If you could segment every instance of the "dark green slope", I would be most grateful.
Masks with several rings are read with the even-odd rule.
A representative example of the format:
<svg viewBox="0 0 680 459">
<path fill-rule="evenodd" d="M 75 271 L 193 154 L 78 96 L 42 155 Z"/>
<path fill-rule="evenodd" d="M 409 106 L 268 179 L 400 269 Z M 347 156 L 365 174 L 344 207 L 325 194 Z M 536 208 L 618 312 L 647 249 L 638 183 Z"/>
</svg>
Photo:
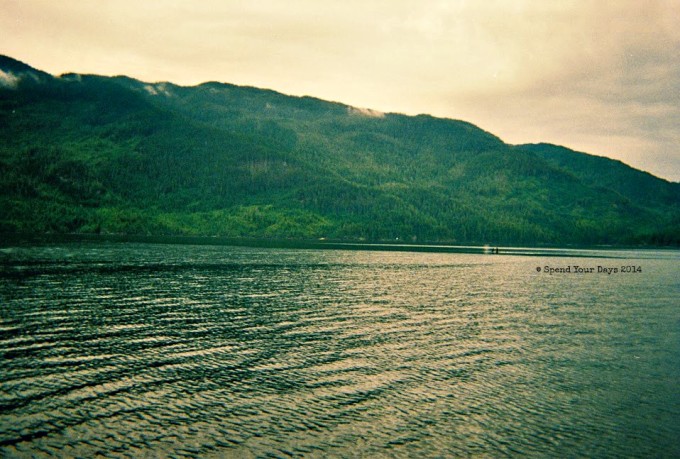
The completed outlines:
<svg viewBox="0 0 680 459">
<path fill-rule="evenodd" d="M 105 77 L 69 74 L 56 78 L 6 57 L 0 57 L 0 66 L 5 76 L 0 83 L 0 232 L 108 232 L 112 233 L 214 235 L 237 237 L 321 238 L 494 243 L 665 243 L 678 241 L 678 186 L 613 161 L 545 146 L 508 146 L 498 138 L 466 122 L 431 117 L 376 113 L 308 97 L 291 97 L 272 91 L 213 82 L 187 88 L 165 83 L 149 84 L 125 77 Z M 588 161 L 598 161 L 596 177 Z"/>
<path fill-rule="evenodd" d="M 533 153 L 559 168 L 569 171 L 581 180 L 603 188 L 613 190 L 633 201 L 647 203 L 653 206 L 661 205 L 676 206 L 680 205 L 680 184 L 658 179 L 650 174 L 633 168 L 619 161 L 577 152 L 564 147 L 542 143 L 516 146 L 517 149 Z"/>
<path fill-rule="evenodd" d="M 574 151 L 564 147 L 542 143 L 516 146 L 519 150 L 535 154 L 552 165 L 569 172 L 582 181 L 603 192 L 615 193 L 628 204 L 654 209 L 658 219 L 656 225 L 648 225 L 646 230 L 639 231 L 633 240 L 639 242 L 650 242 L 658 244 L 677 244 L 680 237 L 680 184 L 657 178 L 646 172 L 635 169 L 619 161 Z"/>
</svg>

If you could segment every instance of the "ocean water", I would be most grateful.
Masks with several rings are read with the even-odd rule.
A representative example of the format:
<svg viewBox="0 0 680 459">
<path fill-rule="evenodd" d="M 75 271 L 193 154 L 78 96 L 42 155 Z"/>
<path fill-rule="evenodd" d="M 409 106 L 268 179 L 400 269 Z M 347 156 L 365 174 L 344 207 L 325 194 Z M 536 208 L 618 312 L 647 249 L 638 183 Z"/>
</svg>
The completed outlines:
<svg viewBox="0 0 680 459">
<path fill-rule="evenodd" d="M 69 243 L 0 248 L 0 456 L 5 457 L 597 457 L 680 457 L 680 256 L 674 251 L 507 251 L 498 255 L 290 249 L 257 249 L 240 247 L 102 243 Z"/>
</svg>

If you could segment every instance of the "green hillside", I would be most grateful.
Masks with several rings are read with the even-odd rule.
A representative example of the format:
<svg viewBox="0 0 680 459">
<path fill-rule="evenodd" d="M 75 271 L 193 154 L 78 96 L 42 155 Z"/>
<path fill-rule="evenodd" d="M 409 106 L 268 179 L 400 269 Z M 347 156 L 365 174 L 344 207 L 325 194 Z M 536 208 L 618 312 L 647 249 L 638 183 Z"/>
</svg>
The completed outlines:
<svg viewBox="0 0 680 459">
<path fill-rule="evenodd" d="M 469 123 L 420 115 L 383 114 L 307 97 L 292 97 L 267 90 L 216 83 L 183 88 L 169 83 L 149 84 L 128 78 L 69 74 L 55 78 L 12 59 L 0 57 L 0 233 L 103 233 L 358 240 L 514 244 L 680 243 L 680 186 L 611 160 L 548 145 L 511 146 Z"/>
</svg>

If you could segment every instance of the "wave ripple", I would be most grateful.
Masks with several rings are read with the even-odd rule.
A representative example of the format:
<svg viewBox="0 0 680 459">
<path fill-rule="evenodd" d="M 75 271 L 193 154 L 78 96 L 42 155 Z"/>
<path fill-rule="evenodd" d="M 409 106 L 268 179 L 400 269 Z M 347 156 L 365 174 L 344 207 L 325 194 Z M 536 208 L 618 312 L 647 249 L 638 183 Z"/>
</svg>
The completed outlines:
<svg viewBox="0 0 680 459">
<path fill-rule="evenodd" d="M 60 456 L 71 457 L 317 457 L 572 456 L 680 456 L 680 405 L 676 384 L 680 377 L 680 315 L 675 304 L 680 286 L 672 272 L 677 260 L 647 258 L 639 261 L 652 276 L 556 278 L 536 274 L 536 257 L 492 257 L 470 254 L 448 254 L 290 250 L 148 245 L 69 245 L 3 250 L 0 269 L 0 455 L 8 457 Z"/>
</svg>

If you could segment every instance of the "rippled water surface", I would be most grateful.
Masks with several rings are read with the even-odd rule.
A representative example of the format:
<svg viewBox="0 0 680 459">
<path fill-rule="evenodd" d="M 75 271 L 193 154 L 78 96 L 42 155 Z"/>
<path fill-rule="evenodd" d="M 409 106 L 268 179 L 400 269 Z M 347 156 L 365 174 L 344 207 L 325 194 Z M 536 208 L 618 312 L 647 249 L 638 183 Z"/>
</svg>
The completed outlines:
<svg viewBox="0 0 680 459">
<path fill-rule="evenodd" d="M 392 457 L 523 456 L 546 457 L 680 457 L 680 278 L 677 252 L 616 252 L 617 258 L 273 249 L 173 245 L 74 243 L 0 248 L 0 457 Z M 544 272 L 576 265 L 592 269 L 640 266 L 641 272 L 598 273 Z"/>
</svg>

